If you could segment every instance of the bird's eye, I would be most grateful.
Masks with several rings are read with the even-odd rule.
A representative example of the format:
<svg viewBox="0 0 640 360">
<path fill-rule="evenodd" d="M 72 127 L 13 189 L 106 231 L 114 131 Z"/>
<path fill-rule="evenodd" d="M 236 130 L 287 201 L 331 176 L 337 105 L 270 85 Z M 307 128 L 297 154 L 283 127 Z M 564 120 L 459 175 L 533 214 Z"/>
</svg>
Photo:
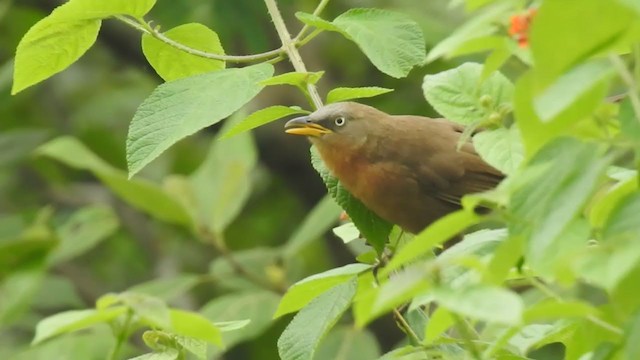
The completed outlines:
<svg viewBox="0 0 640 360">
<path fill-rule="evenodd" d="M 343 126 L 346 122 L 346 121 L 344 117 L 337 117 L 334 122 L 335 122 L 335 125 L 339 126 Z"/>
</svg>

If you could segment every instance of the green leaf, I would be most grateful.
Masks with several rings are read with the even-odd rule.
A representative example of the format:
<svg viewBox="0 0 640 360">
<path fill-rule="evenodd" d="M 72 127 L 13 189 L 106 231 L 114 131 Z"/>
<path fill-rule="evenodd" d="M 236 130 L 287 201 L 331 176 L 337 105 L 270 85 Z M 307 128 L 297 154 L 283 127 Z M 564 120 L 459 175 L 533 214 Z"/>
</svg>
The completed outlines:
<svg viewBox="0 0 640 360">
<path fill-rule="evenodd" d="M 535 304 L 527 308 L 524 313 L 524 319 L 527 323 L 547 321 L 564 318 L 579 317 L 585 318 L 585 317 L 598 315 L 599 310 L 587 303 L 582 301 L 567 301 L 561 300 L 549 299 Z"/>
<path fill-rule="evenodd" d="M 200 360 L 207 360 L 207 345 L 206 341 L 195 339 L 190 337 L 180 336 L 175 336 L 176 342 L 185 349 L 196 356 Z"/>
<path fill-rule="evenodd" d="M 221 139 L 225 139 L 246 131 L 259 127 L 284 117 L 295 114 L 308 114 L 309 112 L 299 108 L 276 105 L 277 106 L 272 106 L 256 111 L 236 124 L 222 135 Z"/>
<path fill-rule="evenodd" d="M 355 278 L 358 274 L 371 268 L 371 265 L 363 264 L 350 264 L 313 275 L 297 282 L 289 288 L 287 292 L 283 297 L 274 316 L 276 318 L 288 313 L 296 311 L 304 307 L 315 298 L 337 285 L 347 282 Z"/>
<path fill-rule="evenodd" d="M 150 11 L 155 4 L 157 0 L 113 0 L 109 1 L 89 0 L 71 0 L 56 8 L 49 17 L 53 18 L 60 21 L 83 20 L 92 19 L 104 19 L 116 15 L 128 15 L 137 18 L 141 18 Z"/>
<path fill-rule="evenodd" d="M 200 313 L 207 318 L 212 321 L 223 331 L 222 336 L 224 344 L 229 348 L 239 343 L 250 340 L 261 335 L 273 324 L 272 314 L 276 311 L 280 297 L 272 292 L 261 290 L 254 290 L 237 293 L 233 293 L 215 298 L 202 307 Z M 237 330 L 227 332 L 228 328 L 220 323 L 239 319 L 247 319 L 251 321 L 245 326 Z M 223 350 L 215 349 L 219 352 Z"/>
<path fill-rule="evenodd" d="M 534 101 L 534 107 L 542 122 L 547 122 L 555 118 L 581 97 L 602 83 L 607 81 L 614 75 L 615 71 L 608 59 L 600 59 L 584 63 L 570 70 L 566 73 L 562 75 L 550 86 L 543 91 Z M 589 108 L 581 110 L 588 114 L 598 106 L 599 102 L 593 102 Z"/>
<path fill-rule="evenodd" d="M 157 352 L 149 353 L 138 356 L 134 358 L 130 358 L 129 360 L 178 360 L 180 355 L 179 351 L 177 349 L 169 348 L 161 352 Z"/>
<path fill-rule="evenodd" d="M 564 241 L 560 237 L 569 227 L 580 213 L 612 159 L 604 155 L 604 148 L 572 138 L 560 138 L 546 145 L 527 165 L 527 169 L 519 174 L 515 181 L 522 181 L 512 194 L 509 210 L 509 232 L 511 236 L 522 236 L 525 240 L 525 257 L 531 261 L 533 265 L 544 263 L 545 258 L 555 258 L 557 249 L 557 241 Z"/>
<path fill-rule="evenodd" d="M 307 84 L 316 84 L 324 74 L 324 71 L 320 71 L 318 72 L 292 72 L 286 73 L 271 77 L 267 79 L 260 82 L 260 84 L 265 86 L 282 85 L 292 85 L 304 89 Z"/>
<path fill-rule="evenodd" d="M 332 23 L 357 44 L 373 64 L 382 72 L 393 77 L 397 78 L 406 77 L 412 68 L 423 63 L 426 57 L 425 42 L 422 31 L 419 25 L 405 15 L 380 9 L 351 9 L 336 18 Z"/>
<path fill-rule="evenodd" d="M 251 174 L 257 162 L 257 151 L 253 139 L 249 133 L 243 133 L 231 139 L 223 140 L 217 137 L 212 144 L 205 160 L 200 166 L 190 177 L 190 183 L 195 199 L 197 214 L 197 221 L 201 228 L 208 229 L 214 234 L 220 234 L 233 221 L 240 212 L 251 194 L 252 179 Z M 233 126 L 233 122 L 226 122 L 222 132 Z"/>
<path fill-rule="evenodd" d="M 640 314 L 637 314 L 628 320 L 628 324 L 625 333 L 626 337 L 624 343 L 624 354 L 626 355 L 626 359 L 635 359 L 640 357 Z"/>
<path fill-rule="evenodd" d="M 485 81 L 481 80 L 483 66 L 475 63 L 465 63 L 459 67 L 432 75 L 425 76 L 423 84 L 424 95 L 429 102 L 441 115 L 450 120 L 466 125 L 487 122 L 495 122 L 494 118 L 501 119 L 511 110 L 511 104 L 513 96 L 513 85 L 505 76 L 498 72 L 493 73 Z"/>
<path fill-rule="evenodd" d="M 99 311 L 91 309 L 87 310 L 77 310 L 61 312 L 43 319 L 37 324 L 34 338 L 32 342 L 33 346 L 45 340 L 60 334 L 73 332 L 82 329 L 98 324 L 109 322 L 127 311 L 125 307 L 120 306 Z"/>
<path fill-rule="evenodd" d="M 17 48 L 16 53 L 12 94 L 15 94 L 65 69 L 83 55 L 95 42 L 101 23 L 101 19 L 120 14 L 140 18 L 152 8 L 156 0 L 138 0 L 134 1 L 122 0 L 101 1 L 89 0 L 72 0 L 55 9 L 51 14 L 32 26 L 22 38 Z"/>
<path fill-rule="evenodd" d="M 363 98 L 368 98 L 380 95 L 394 91 L 394 89 L 391 89 L 379 87 L 358 87 L 354 88 L 344 87 L 339 87 L 331 90 L 327 95 L 326 103 L 330 103 L 339 102 L 349 100 Z"/>
<path fill-rule="evenodd" d="M 340 326 L 331 331 L 321 343 L 314 357 L 317 360 L 326 360 L 324 359 L 339 360 L 368 359 L 375 359 L 380 356 L 380 347 L 375 337 L 372 333 L 365 329 L 360 330 L 345 326 Z"/>
<path fill-rule="evenodd" d="M 101 24 L 101 20 L 83 20 L 68 22 L 58 22 L 52 17 L 55 13 L 37 23 L 27 32 L 21 40 L 16 51 L 14 71 L 14 78 L 11 93 L 15 94 L 35 84 L 40 82 L 65 69 L 81 57 L 93 44 L 96 40 Z"/>
<path fill-rule="evenodd" d="M 83 208 L 75 212 L 65 224 L 58 229 L 58 235 L 60 242 L 49 258 L 50 263 L 58 263 L 63 262 L 82 254 L 92 248 L 115 232 L 119 228 L 118 219 L 112 209 L 103 205 L 96 205 Z"/>
<path fill-rule="evenodd" d="M 377 360 L 430 360 L 429 354 L 425 353 L 425 349 L 422 347 L 416 347 L 409 345 L 393 350 L 385 354 Z M 436 358 L 442 355 L 442 352 L 436 352 L 434 355 Z"/>
<path fill-rule="evenodd" d="M 328 194 L 322 199 L 318 203 L 310 212 L 288 240 L 283 251 L 284 258 L 291 258 L 297 256 L 300 250 L 307 246 L 311 242 L 320 238 L 330 227 L 336 223 L 342 210 Z"/>
<path fill-rule="evenodd" d="M 524 147 L 521 139 L 521 135 L 516 125 L 508 129 L 504 128 L 500 128 L 492 130 L 481 131 L 473 137 L 473 142 L 475 149 L 482 158 L 485 161 L 505 174 L 510 174 L 519 168 L 524 159 Z"/>
<path fill-rule="evenodd" d="M 575 262 L 574 266 L 580 275 L 594 283 L 610 291 L 614 289 L 637 265 L 640 260 L 640 247 L 637 243 L 637 239 L 640 234 L 640 226 L 637 221 L 637 215 L 640 210 L 640 193 L 634 192 L 618 202 L 608 219 L 603 229 L 602 240 L 598 245 L 589 247 L 587 252 Z"/>
<path fill-rule="evenodd" d="M 151 65 L 166 82 L 190 76 L 225 69 L 225 61 L 206 58 L 188 53 L 155 38 L 145 33 L 142 37 L 142 49 L 145 56 Z M 174 27 L 163 34 L 172 40 L 196 50 L 224 56 L 224 50 L 216 33 L 204 25 L 197 23 L 189 23 Z"/>
<path fill-rule="evenodd" d="M 250 249 L 234 252 L 233 255 L 235 261 L 242 265 L 244 269 L 255 277 L 267 280 L 265 275 L 269 268 L 276 266 L 280 261 L 280 250 L 264 247 L 255 247 Z M 221 257 L 213 261 L 210 266 L 210 272 L 217 281 L 217 285 L 227 288 L 244 290 L 249 289 L 255 290 L 256 285 L 250 281 L 244 276 L 240 276 L 229 263 L 225 258 Z"/>
<path fill-rule="evenodd" d="M 328 190 L 331 196 L 346 212 L 356 226 L 372 247 L 380 254 L 383 250 L 392 228 L 392 225 L 379 217 L 368 209 L 358 200 L 350 194 L 330 172 L 323 163 L 315 147 L 311 147 L 311 161 L 314 168 L 320 175 Z"/>
<path fill-rule="evenodd" d="M 631 140 L 636 143 L 640 143 L 640 120 L 636 115 L 630 98 L 624 99 L 620 105 L 618 117 L 620 122 L 620 135 Z"/>
<path fill-rule="evenodd" d="M 540 6 L 531 29 L 530 38 L 530 46 L 536 67 L 535 72 L 539 87 L 543 87 L 549 84 L 564 73 L 594 55 L 606 53 L 614 47 L 630 27 L 633 20 L 633 13 L 623 6 L 613 1 L 589 0 L 569 0 L 560 2 L 554 1 L 545 2 Z"/>
<path fill-rule="evenodd" d="M 192 222 L 185 208 L 177 201 L 163 192 L 159 186 L 143 179 L 128 180 L 124 171 L 114 168 L 98 157 L 75 138 L 67 137 L 60 137 L 49 142 L 37 149 L 37 154 L 52 158 L 74 168 L 90 171 L 123 200 L 135 207 L 161 220 L 171 223 L 190 226 Z"/>
<path fill-rule="evenodd" d="M 133 311 L 137 315 L 150 325 L 153 327 L 158 327 L 162 329 L 171 329 L 171 324 L 170 311 L 168 305 L 161 299 L 148 295 L 129 292 L 125 292 L 118 295 L 119 300 Z"/>
<path fill-rule="evenodd" d="M 194 312 L 175 309 L 171 309 L 170 312 L 171 326 L 171 330 L 177 334 L 180 335 L 196 339 L 203 340 L 223 348 L 222 336 L 220 330 L 216 327 L 214 323 L 202 315 Z"/>
<path fill-rule="evenodd" d="M 640 225 L 637 220 L 640 209 L 640 192 L 636 192 L 629 195 L 624 199 L 620 201 L 610 215 L 607 222 L 604 227 L 602 236 L 604 240 L 608 242 L 616 240 L 620 238 L 630 238 L 634 239 L 640 235 Z"/>
<path fill-rule="evenodd" d="M 522 320 L 524 305 L 522 300 L 518 295 L 503 288 L 483 285 L 476 285 L 458 289 L 454 289 L 442 287 L 434 290 L 433 295 L 438 303 L 442 306 L 453 312 L 479 320 L 508 325 L 518 325 Z"/>
<path fill-rule="evenodd" d="M 251 319 L 246 319 L 244 320 L 237 320 L 229 321 L 215 322 L 214 324 L 219 328 L 221 332 L 225 332 L 234 331 L 245 328 L 245 327 L 251 323 Z"/>
<path fill-rule="evenodd" d="M 143 294 L 159 298 L 165 301 L 170 301 L 179 296 L 182 295 L 198 284 L 200 281 L 199 277 L 195 275 L 180 274 L 174 277 L 166 278 L 159 278 L 135 285 L 127 290 L 129 292 Z"/>
<path fill-rule="evenodd" d="M 24 319 L 25 314 L 31 309 L 38 291 L 42 289 L 45 276 L 44 270 L 39 266 L 23 268 L 14 266 L 10 268 L 11 273 L 0 281 L 0 293 L 5 294 L 9 294 L 12 296 L 4 296 L 0 304 L 0 325 L 5 328 Z"/>
<path fill-rule="evenodd" d="M 603 196 L 595 199 L 590 209 L 589 218 L 592 227 L 599 229 L 603 227 L 606 221 L 620 201 L 638 189 L 638 182 L 635 176 L 634 177 L 620 182 L 608 190 L 608 192 Z"/>
<path fill-rule="evenodd" d="M 387 312 L 409 301 L 419 294 L 424 292 L 431 287 L 424 264 L 417 264 L 416 266 L 408 267 L 390 276 L 388 281 L 381 285 L 377 292 L 376 297 L 371 310 L 374 316 Z"/>
<path fill-rule="evenodd" d="M 639 14 L 640 14 L 640 3 L 639 3 L 634 0 L 616 0 L 620 3 L 634 10 Z"/>
<path fill-rule="evenodd" d="M 442 307 L 437 307 L 435 311 L 431 315 L 425 329 L 425 335 L 424 342 L 426 345 L 434 343 L 442 334 L 455 324 L 455 319 L 450 312 L 446 308 Z"/>
<path fill-rule="evenodd" d="M 496 22 L 501 21 L 508 16 L 512 9 L 513 5 L 508 2 L 503 2 L 497 4 L 489 9 L 473 16 L 466 23 L 459 27 L 450 35 L 439 43 L 429 51 L 427 58 L 427 62 L 431 62 L 439 58 L 449 56 L 469 41 L 481 37 L 495 33 L 497 29 Z"/>
<path fill-rule="evenodd" d="M 357 228 L 352 222 L 348 222 L 332 229 L 332 232 L 344 242 L 345 244 L 360 238 L 360 233 Z"/>
<path fill-rule="evenodd" d="M 636 242 L 631 239 L 624 239 L 610 244 L 604 243 L 597 246 L 591 247 L 580 257 L 574 260 L 573 265 L 576 272 L 584 279 L 609 291 L 613 291 L 624 279 L 626 275 L 630 274 L 640 261 L 640 247 Z"/>
<path fill-rule="evenodd" d="M 134 175 L 150 162 L 178 141 L 206 127 L 214 124 L 233 113 L 254 97 L 264 87 L 257 83 L 273 75 L 273 67 L 269 64 L 260 64 L 238 69 L 227 69 L 180 79 L 160 85 L 139 107 L 130 125 L 127 143 L 127 159 L 130 177 Z"/>
<path fill-rule="evenodd" d="M 432 251 L 435 247 L 454 237 L 468 227 L 479 222 L 480 217 L 474 213 L 463 210 L 449 214 L 439 219 L 424 230 L 399 250 L 383 270 L 383 274 L 388 274 L 393 270 L 412 262 Z"/>
<path fill-rule="evenodd" d="M 353 280 L 336 286 L 311 302 L 296 315 L 283 332 L 277 342 L 278 348 L 278 352 L 282 360 L 312 360 L 321 340 L 337 322 L 350 305 L 356 291 L 356 282 Z"/>
<path fill-rule="evenodd" d="M 532 72 L 528 72 L 520 77 L 516 85 L 515 98 L 515 117 L 518 127 L 523 135 L 523 141 L 526 151 L 526 158 L 530 158 L 534 154 L 544 145 L 548 142 L 560 136 L 567 134 L 571 134 L 571 125 L 584 118 L 589 115 L 592 108 L 592 104 L 601 102 L 607 90 L 606 84 L 602 83 L 589 91 L 560 114 L 557 118 L 545 123 L 537 115 L 533 106 L 533 100 L 535 97 L 535 79 Z M 585 109 L 589 111 L 585 113 Z"/>
<path fill-rule="evenodd" d="M 554 325 L 544 324 L 532 324 L 521 328 L 518 332 L 509 339 L 509 346 L 517 349 L 519 354 L 526 355 L 533 349 L 539 347 L 539 343 L 545 340 L 556 330 Z"/>
</svg>

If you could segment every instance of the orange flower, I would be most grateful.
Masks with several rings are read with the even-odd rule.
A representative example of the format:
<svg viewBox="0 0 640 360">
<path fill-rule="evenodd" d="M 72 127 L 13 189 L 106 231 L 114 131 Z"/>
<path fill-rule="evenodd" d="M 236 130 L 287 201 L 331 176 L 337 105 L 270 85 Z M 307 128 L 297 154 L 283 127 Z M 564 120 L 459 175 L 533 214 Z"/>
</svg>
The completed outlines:
<svg viewBox="0 0 640 360">
<path fill-rule="evenodd" d="M 508 31 L 509 35 L 513 37 L 518 43 L 520 47 L 527 47 L 529 38 L 528 39 L 528 34 L 531 23 L 534 16 L 536 15 L 537 9 L 533 8 L 530 8 L 523 13 L 511 16 L 510 21 L 510 26 Z"/>
</svg>

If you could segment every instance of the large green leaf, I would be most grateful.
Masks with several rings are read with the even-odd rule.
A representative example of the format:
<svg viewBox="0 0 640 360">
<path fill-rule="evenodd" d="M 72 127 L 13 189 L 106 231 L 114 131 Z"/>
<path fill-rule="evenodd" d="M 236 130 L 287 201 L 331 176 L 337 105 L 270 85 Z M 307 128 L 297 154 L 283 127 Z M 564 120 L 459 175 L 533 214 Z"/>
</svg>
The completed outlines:
<svg viewBox="0 0 640 360">
<path fill-rule="evenodd" d="M 640 235 L 640 225 L 637 220 L 640 209 L 640 193 L 635 192 L 622 199 L 611 213 L 603 229 L 602 240 L 595 246 L 590 247 L 575 263 L 576 270 L 580 275 L 594 283 L 610 291 L 614 290 L 622 280 L 636 268 L 640 260 L 640 247 L 636 241 Z"/>
<path fill-rule="evenodd" d="M 380 347 L 374 335 L 369 331 L 365 329 L 356 329 L 352 327 L 344 326 L 340 326 L 331 331 L 321 343 L 314 357 L 315 360 L 325 360 L 329 359 L 334 360 L 375 359 L 380 356 Z"/>
<path fill-rule="evenodd" d="M 258 127 L 269 123 L 290 115 L 297 114 L 308 114 L 308 112 L 299 108 L 278 105 L 272 106 L 257 111 L 248 116 L 224 133 L 221 139 L 224 139 Z"/>
<path fill-rule="evenodd" d="M 54 159 L 74 168 L 90 171 L 121 198 L 135 207 L 157 218 L 167 222 L 190 226 L 192 222 L 185 208 L 177 201 L 168 195 L 157 185 L 142 179 L 128 180 L 125 172 L 111 166 L 94 154 L 76 139 L 69 137 L 62 137 L 51 141 L 38 148 L 37 153 Z"/>
<path fill-rule="evenodd" d="M 522 139 L 526 150 L 526 158 L 530 158 L 534 154 L 544 145 L 555 138 L 562 135 L 569 134 L 572 125 L 590 115 L 593 109 L 593 105 L 601 102 L 607 90 L 606 82 L 601 82 L 582 95 L 570 105 L 561 112 L 557 117 L 546 122 L 541 121 L 534 108 L 534 99 L 536 95 L 535 79 L 534 74 L 530 71 L 521 76 L 516 84 L 516 88 L 514 101 L 515 107 L 515 118 L 522 135 Z"/>
<path fill-rule="evenodd" d="M 614 1 L 596 0 L 566 0 L 564 1 L 546 1 L 541 5 L 532 25 L 530 37 L 530 45 L 536 67 L 535 72 L 539 88 L 547 86 L 554 80 L 573 67 L 594 55 L 606 52 L 616 45 L 630 27 L 633 17 L 633 13 L 623 6 Z"/>
<path fill-rule="evenodd" d="M 408 264 L 433 251 L 435 247 L 451 239 L 466 229 L 466 228 L 479 222 L 480 217 L 474 213 L 464 210 L 460 210 L 439 219 L 413 238 L 404 247 L 400 248 L 392 259 L 384 269 L 384 273 L 387 274 L 400 267 Z"/>
<path fill-rule="evenodd" d="M 101 23 L 101 19 L 120 14 L 141 17 L 148 12 L 155 3 L 155 0 L 113 0 L 107 1 L 85 0 L 72 0 L 55 9 L 52 13 L 31 27 L 21 40 L 17 48 L 16 53 L 12 94 L 16 94 L 26 88 L 48 78 L 53 75 L 65 69 L 83 55 L 95 42 Z"/>
<path fill-rule="evenodd" d="M 344 266 L 316 274 L 299 281 L 290 287 L 280 302 L 274 317 L 278 317 L 288 313 L 296 311 L 302 308 L 315 298 L 323 293 L 339 284 L 347 282 L 355 278 L 360 273 L 372 267 L 366 264 L 350 264 Z"/>
<path fill-rule="evenodd" d="M 331 196 L 347 213 L 353 222 L 370 244 L 375 248 L 378 253 L 382 253 L 392 228 L 392 225 L 384 220 L 368 209 L 358 200 L 350 194 L 347 190 L 343 188 L 338 179 L 333 176 L 323 163 L 316 149 L 312 146 L 311 151 L 311 161 L 314 168 L 319 173 Z"/>
<path fill-rule="evenodd" d="M 52 253 L 49 262 L 56 263 L 66 261 L 87 251 L 112 234 L 116 231 L 119 225 L 116 215 L 110 207 L 99 205 L 84 208 L 74 213 L 71 217 L 58 231 L 60 243 Z"/>
<path fill-rule="evenodd" d="M 524 305 L 522 300 L 518 295 L 503 288 L 480 285 L 454 289 L 442 287 L 435 290 L 433 294 L 438 303 L 453 312 L 476 319 L 488 322 L 493 322 L 511 325 L 518 325 L 522 320 Z"/>
<path fill-rule="evenodd" d="M 297 314 L 283 332 L 278 340 L 278 351 L 282 360 L 312 360 L 321 340 L 337 322 L 350 305 L 356 291 L 356 285 L 355 280 L 336 286 L 311 302 Z"/>
<path fill-rule="evenodd" d="M 510 215 L 509 230 L 510 236 L 516 237 L 523 236 L 526 246 L 525 256 L 534 268 L 543 263 L 545 258 L 554 257 L 558 246 L 557 241 L 570 241 L 560 237 L 574 221 L 595 189 L 611 158 L 604 155 L 604 148 L 571 138 L 560 138 L 546 145 L 528 164 L 524 171 L 518 174 L 516 181 L 521 183 L 513 193 L 509 207 Z"/>
<path fill-rule="evenodd" d="M 159 40 L 148 34 L 144 34 L 142 38 L 142 49 L 145 56 L 149 62 L 159 75 L 166 81 L 170 81 L 185 77 L 222 69 L 226 66 L 224 61 L 210 59 L 194 55 L 178 49 Z M 181 44 L 194 49 L 214 54 L 225 54 L 217 34 L 213 31 L 202 24 L 194 23 L 188 23 L 173 28 L 164 33 L 165 36 Z"/>
<path fill-rule="evenodd" d="M 380 87 L 363 87 L 353 88 L 343 87 L 339 87 L 331 90 L 327 95 L 326 103 L 331 103 L 350 100 L 355 99 L 364 98 L 368 98 L 384 94 L 393 91 L 393 89 L 384 88 Z"/>
<path fill-rule="evenodd" d="M 508 16 L 514 6 L 514 2 L 501 2 L 481 13 L 477 13 L 464 24 L 458 28 L 446 38 L 441 41 L 429 51 L 427 61 L 430 62 L 442 57 L 450 57 L 454 52 L 475 39 L 495 33 L 497 29 L 496 22 L 500 21 Z"/>
<path fill-rule="evenodd" d="M 364 9 L 352 9 L 340 15 L 330 23 L 313 15 L 301 13 L 295 14 L 299 19 L 308 24 L 324 30 L 337 31 L 356 43 L 373 64 L 382 72 L 393 77 L 399 78 L 407 76 L 412 68 L 423 63 L 426 57 L 425 43 L 422 31 L 418 24 L 405 15 L 380 9 Z"/>
<path fill-rule="evenodd" d="M 199 313 L 175 309 L 171 309 L 170 312 L 171 325 L 170 329 L 176 334 L 197 339 L 206 341 L 222 348 L 223 344 L 220 329 L 211 321 Z"/>
<path fill-rule="evenodd" d="M 185 293 L 198 284 L 200 280 L 196 275 L 189 275 L 184 274 L 166 278 L 157 278 L 143 283 L 137 284 L 126 291 L 153 296 L 161 299 L 165 301 L 169 301 Z"/>
<path fill-rule="evenodd" d="M 216 138 L 211 145 L 210 150 L 205 160 L 200 166 L 190 177 L 190 183 L 197 209 L 197 221 L 200 226 L 209 230 L 216 234 L 220 234 L 241 211 L 251 192 L 251 174 L 257 162 L 257 151 L 251 134 L 243 133 L 231 139 Z M 228 121 L 223 128 L 222 132 L 233 126 L 233 122 Z"/>
<path fill-rule="evenodd" d="M 599 60 L 587 62 L 576 67 L 561 76 L 550 86 L 543 91 L 534 101 L 534 106 L 537 113 L 542 121 L 550 121 L 558 116 L 581 97 L 613 76 L 615 71 L 608 59 L 599 59 Z M 587 114 L 591 112 L 598 106 L 599 102 L 593 102 L 588 106 L 583 106 L 580 110 Z"/>
<path fill-rule="evenodd" d="M 77 310 L 61 312 L 46 318 L 39 322 L 36 328 L 35 336 L 32 343 L 36 344 L 54 336 L 64 333 L 68 333 L 82 329 L 101 323 L 107 323 L 126 312 L 126 308 L 121 306 L 102 310 Z"/>
<path fill-rule="evenodd" d="M 146 165 L 179 140 L 217 122 L 230 115 L 253 98 L 263 87 L 259 82 L 271 76 L 273 72 L 273 66 L 269 64 L 261 64 L 243 68 L 227 69 L 180 79 L 160 85 L 141 105 L 136 112 L 129 128 L 127 143 L 127 159 L 130 177 L 134 175 Z"/>
<path fill-rule="evenodd" d="M 423 83 L 423 89 L 425 97 L 436 110 L 447 119 L 466 125 L 484 122 L 494 122 L 501 119 L 511 110 L 511 104 L 513 96 L 513 85 L 505 76 L 498 72 L 493 73 L 487 79 L 482 80 L 483 65 L 474 63 L 465 63 L 459 67 L 432 75 L 425 76 Z"/>
<path fill-rule="evenodd" d="M 254 338 L 260 335 L 270 327 L 273 322 L 272 315 L 276 310 L 280 299 L 278 295 L 270 291 L 258 290 L 238 292 L 218 297 L 205 304 L 199 312 L 210 320 L 216 322 L 244 319 L 251 320 L 246 326 L 237 330 L 222 333 L 223 341 L 226 347 L 231 347 L 237 344 Z"/>
<path fill-rule="evenodd" d="M 524 147 L 522 143 L 520 131 L 515 125 L 508 129 L 504 128 L 500 128 L 493 130 L 489 130 L 480 132 L 473 137 L 473 142 L 475 149 L 483 159 L 485 161 L 505 174 L 510 174 L 516 171 L 524 159 Z"/>
</svg>

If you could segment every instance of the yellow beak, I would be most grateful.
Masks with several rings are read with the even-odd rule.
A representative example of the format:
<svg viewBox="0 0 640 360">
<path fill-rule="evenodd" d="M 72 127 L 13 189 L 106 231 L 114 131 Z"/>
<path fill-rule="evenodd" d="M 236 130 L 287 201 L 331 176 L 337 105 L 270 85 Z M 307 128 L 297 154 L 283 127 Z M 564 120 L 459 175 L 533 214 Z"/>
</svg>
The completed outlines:
<svg viewBox="0 0 640 360">
<path fill-rule="evenodd" d="M 324 134 L 331 133 L 331 130 L 311 121 L 308 116 L 304 116 L 290 120 L 285 125 L 285 132 L 289 134 L 309 136 L 318 137 Z"/>
</svg>

